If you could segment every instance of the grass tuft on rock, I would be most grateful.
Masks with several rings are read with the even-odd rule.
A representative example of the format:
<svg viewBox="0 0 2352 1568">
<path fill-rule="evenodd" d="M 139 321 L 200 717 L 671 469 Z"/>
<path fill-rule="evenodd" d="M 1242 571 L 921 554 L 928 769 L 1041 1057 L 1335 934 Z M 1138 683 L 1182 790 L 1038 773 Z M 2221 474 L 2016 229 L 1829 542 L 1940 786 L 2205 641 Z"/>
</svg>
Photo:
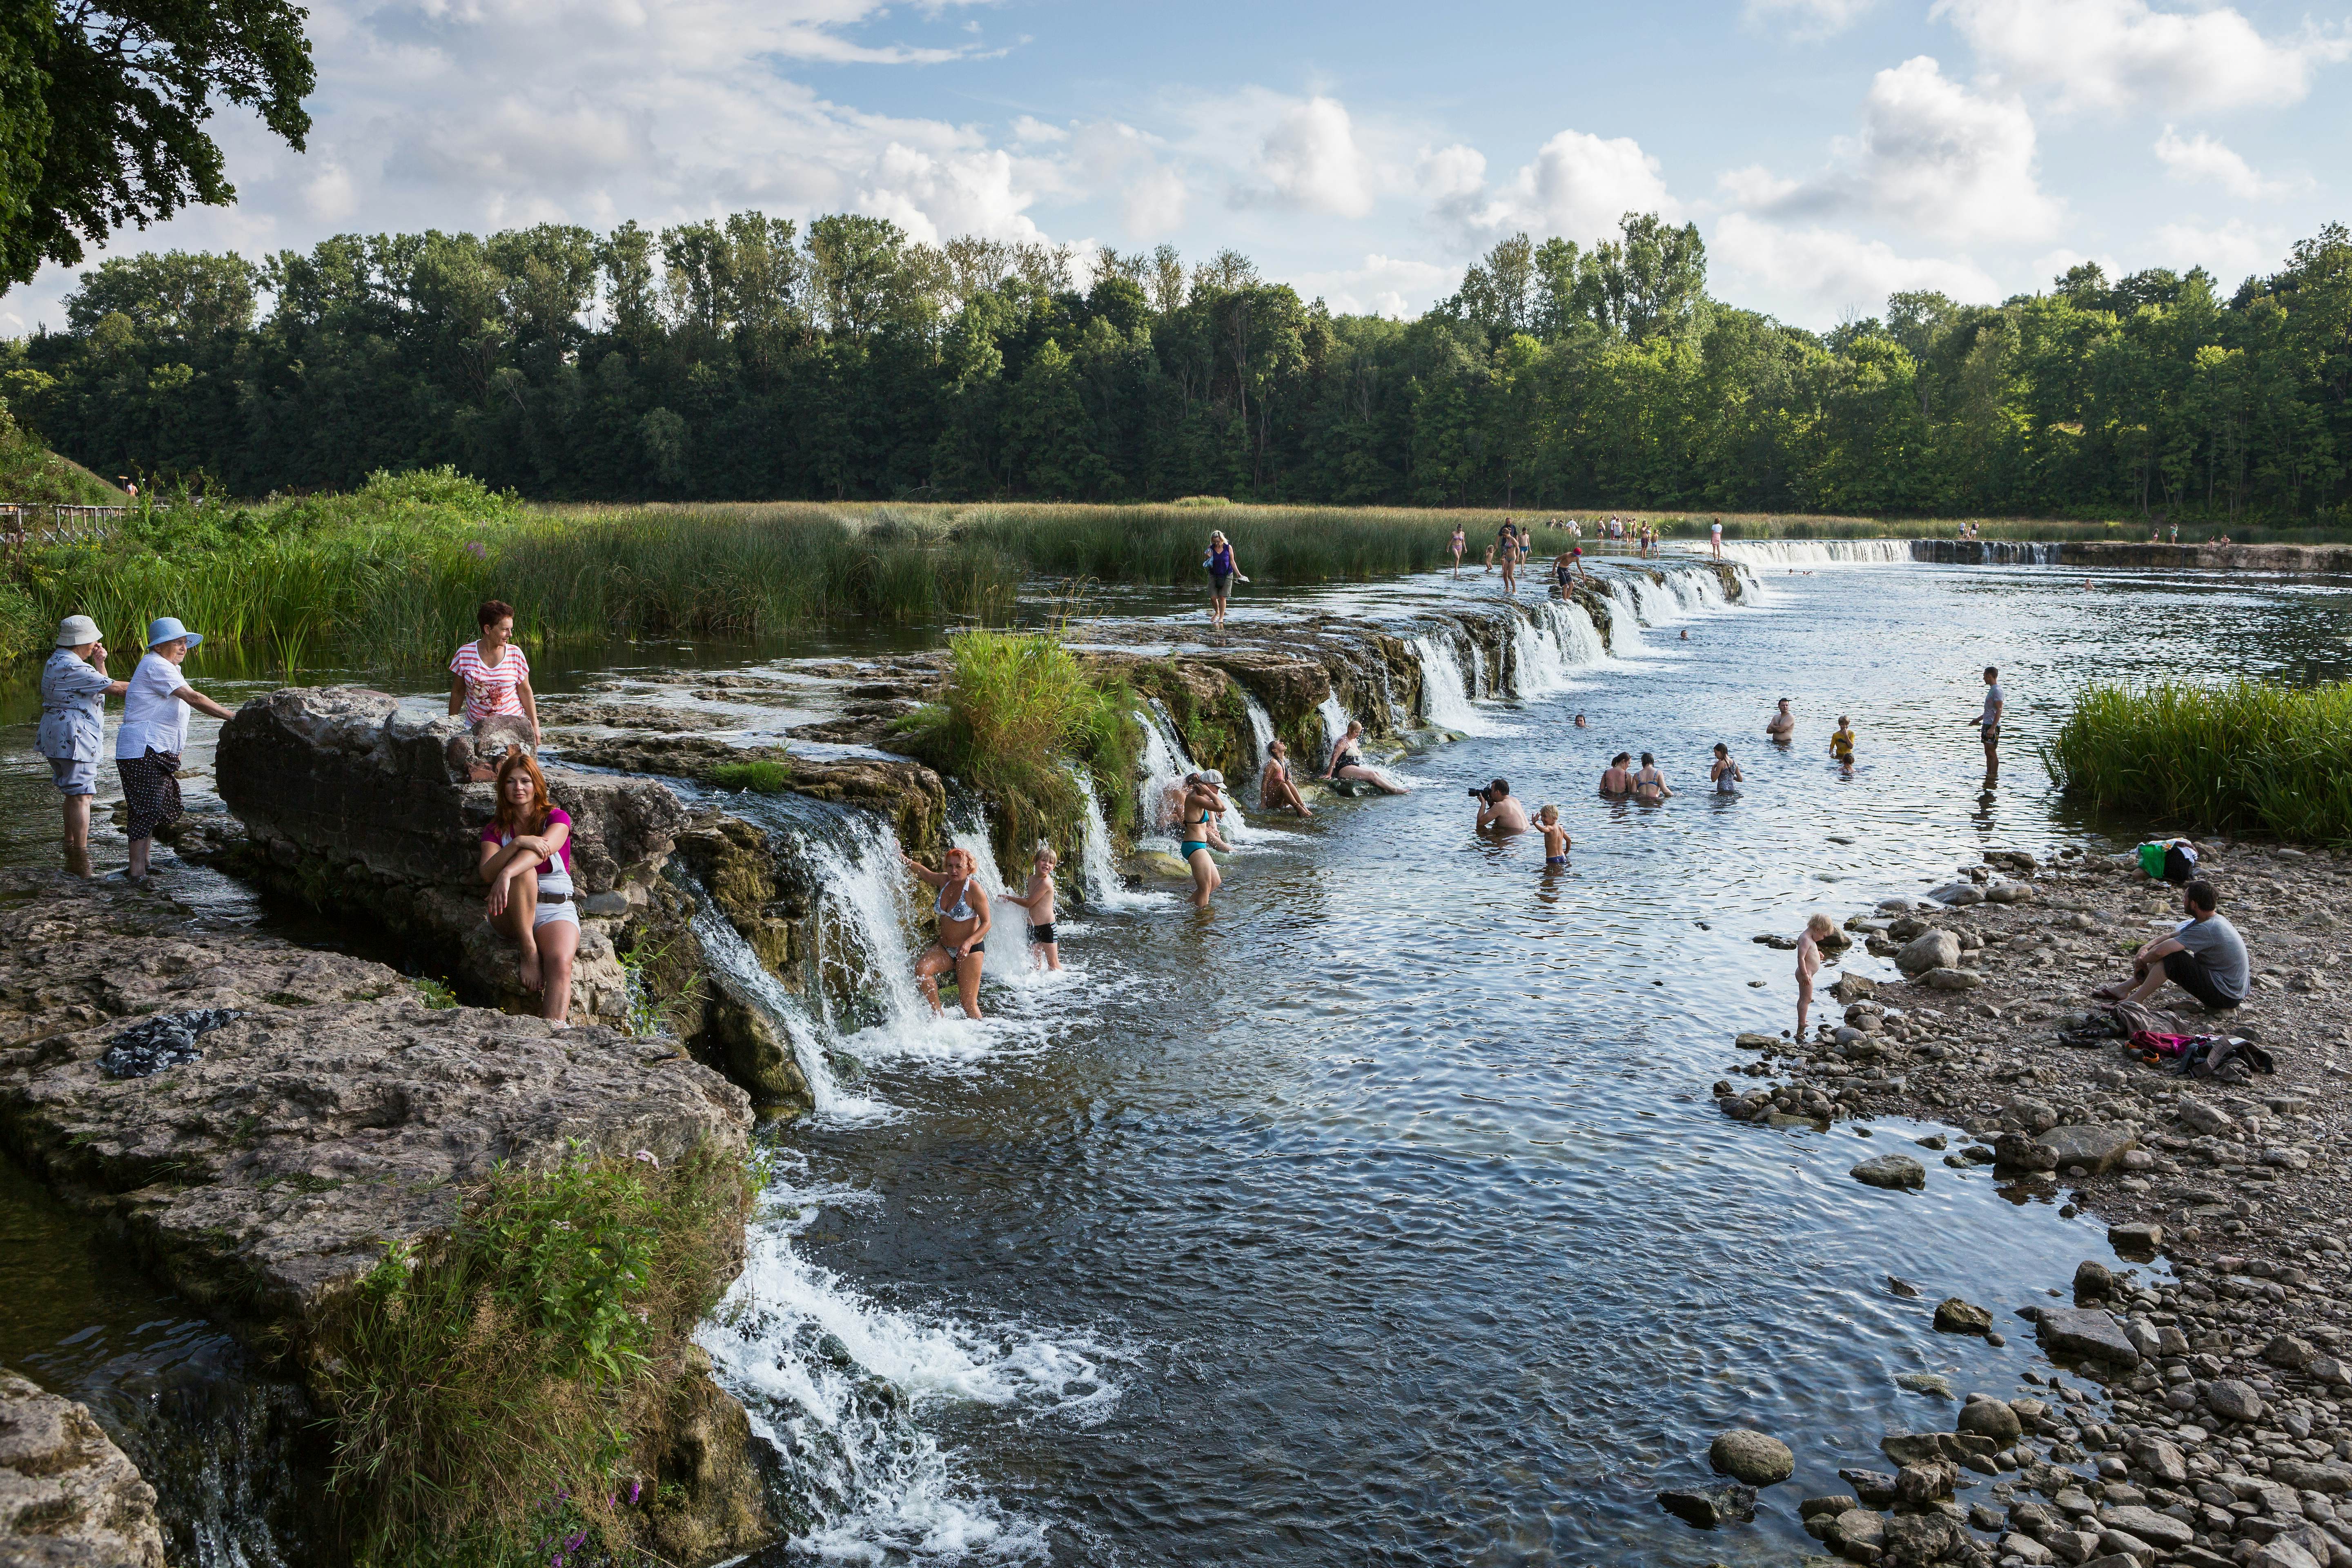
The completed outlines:
<svg viewBox="0 0 2352 1568">
<path fill-rule="evenodd" d="M 712 770 L 711 778 L 716 785 L 724 789 L 772 795 L 783 793 L 790 787 L 790 771 L 784 763 L 772 759 L 718 763 Z"/>
<path fill-rule="evenodd" d="M 2105 684 L 2088 686 L 2042 754 L 2053 779 L 2069 798 L 2096 811 L 2135 815 L 2160 826 L 2264 833 L 2315 844 L 2352 846 L 2352 683 L 2302 689 L 2243 679 L 2219 687 L 2165 682 L 2135 689 Z"/>
<path fill-rule="evenodd" d="M 735 1272 L 751 1193 L 747 1173 L 734 1161 L 706 1152 L 661 1170 L 641 1160 L 577 1156 L 545 1174 L 499 1169 L 435 1253 L 393 1249 L 323 1323 L 310 1359 L 335 1457 L 331 1481 L 350 1561 L 373 1568 L 545 1563 L 559 1550 L 569 1562 L 584 1543 L 614 1552 L 644 1540 L 660 1501 L 656 1484 L 664 1409 L 673 1386 L 695 1367 L 689 1337 Z"/>
<path fill-rule="evenodd" d="M 1132 776 L 1142 738 L 1132 713 L 1136 699 L 1123 679 L 1095 680 L 1055 633 L 1012 633 L 976 627 L 954 636 L 943 700 L 900 720 L 898 729 L 910 751 L 937 770 L 994 796 L 1009 844 L 1029 846 L 1048 837 L 1066 850 L 1076 844 L 1084 805 L 1077 768 L 1096 777 L 1122 780 Z M 1114 789 L 1102 803 L 1114 828 L 1125 826 L 1126 791 Z"/>
</svg>

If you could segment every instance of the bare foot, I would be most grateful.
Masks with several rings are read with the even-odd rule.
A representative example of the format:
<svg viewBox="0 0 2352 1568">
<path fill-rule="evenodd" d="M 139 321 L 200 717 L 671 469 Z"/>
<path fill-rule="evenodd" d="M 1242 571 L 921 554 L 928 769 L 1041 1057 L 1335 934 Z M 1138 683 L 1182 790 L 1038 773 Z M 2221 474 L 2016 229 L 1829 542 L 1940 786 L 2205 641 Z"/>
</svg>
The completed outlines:
<svg viewBox="0 0 2352 1568">
<path fill-rule="evenodd" d="M 519 975 L 523 990 L 534 993 L 540 991 L 542 984 L 540 955 L 534 944 L 523 948 L 519 963 Z"/>
</svg>

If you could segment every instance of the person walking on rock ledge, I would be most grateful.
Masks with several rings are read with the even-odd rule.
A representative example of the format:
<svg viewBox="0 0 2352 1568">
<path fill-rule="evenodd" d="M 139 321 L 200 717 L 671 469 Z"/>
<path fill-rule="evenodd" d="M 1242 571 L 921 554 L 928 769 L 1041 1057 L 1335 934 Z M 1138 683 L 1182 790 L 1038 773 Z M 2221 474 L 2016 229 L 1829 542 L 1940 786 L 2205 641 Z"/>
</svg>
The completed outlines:
<svg viewBox="0 0 2352 1568">
<path fill-rule="evenodd" d="M 188 631 L 178 619 L 165 616 L 152 622 L 148 631 L 148 650 L 127 684 L 124 716 L 117 735 L 116 758 L 129 812 L 130 853 L 126 875 L 132 881 L 143 880 L 149 873 L 152 837 L 157 829 L 179 819 L 183 809 L 178 776 L 192 707 L 226 721 L 230 710 L 188 686 L 179 668 L 188 653 L 204 641 L 203 635 Z"/>
<path fill-rule="evenodd" d="M 76 615 L 62 620 L 40 682 L 42 712 L 37 734 L 38 750 L 51 763 L 53 784 L 63 798 L 64 849 L 68 869 L 77 876 L 89 876 L 89 837 L 97 765 L 103 743 L 103 700 L 126 693 L 129 682 L 110 678 L 106 669 L 106 652 L 97 626 L 89 616 Z"/>
</svg>

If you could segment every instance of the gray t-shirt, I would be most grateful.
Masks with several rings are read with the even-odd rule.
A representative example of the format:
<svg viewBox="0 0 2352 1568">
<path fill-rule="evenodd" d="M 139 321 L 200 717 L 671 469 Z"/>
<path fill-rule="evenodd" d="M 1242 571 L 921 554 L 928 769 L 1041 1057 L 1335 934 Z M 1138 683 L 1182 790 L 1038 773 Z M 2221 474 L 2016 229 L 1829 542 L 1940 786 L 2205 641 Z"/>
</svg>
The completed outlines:
<svg viewBox="0 0 2352 1568">
<path fill-rule="evenodd" d="M 2198 957 L 2221 995 L 2237 1002 L 2245 999 L 2249 979 L 2249 962 L 2246 948 L 2239 932 L 2228 920 L 2216 913 L 2196 921 L 2183 921 L 2175 931 L 2174 937 L 2187 952 Z"/>
<path fill-rule="evenodd" d="M 2001 688 L 1997 682 L 1987 687 L 1983 710 L 1980 719 L 1980 728 L 1998 725 L 2005 698 Z"/>
</svg>

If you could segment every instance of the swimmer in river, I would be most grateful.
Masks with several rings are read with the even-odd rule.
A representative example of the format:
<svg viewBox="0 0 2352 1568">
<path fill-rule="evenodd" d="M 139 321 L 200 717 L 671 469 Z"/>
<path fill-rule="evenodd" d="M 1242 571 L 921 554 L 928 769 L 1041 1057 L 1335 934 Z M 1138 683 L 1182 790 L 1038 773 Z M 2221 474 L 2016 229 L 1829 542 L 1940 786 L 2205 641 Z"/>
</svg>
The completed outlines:
<svg viewBox="0 0 2352 1568">
<path fill-rule="evenodd" d="M 1220 832 L 1219 820 L 1226 807 L 1222 792 L 1223 773 L 1213 768 L 1191 776 L 1180 813 L 1184 837 L 1179 853 L 1192 870 L 1194 880 L 1193 907 L 1203 910 L 1222 885 L 1222 877 L 1210 853 L 1212 848 L 1230 854 L 1231 848 Z"/>
<path fill-rule="evenodd" d="M 1574 727 L 1581 729 L 1587 727 L 1587 720 L 1585 714 L 1579 712 L 1574 719 Z"/>
<path fill-rule="evenodd" d="M 1632 795 L 1634 787 L 1632 773 L 1628 766 L 1632 759 L 1630 752 L 1621 752 L 1612 758 L 1609 768 L 1604 771 L 1600 783 L 1601 794 L 1614 796 Z"/>
<path fill-rule="evenodd" d="M 1804 1040 L 1813 988 L 1813 978 L 1823 963 L 1820 942 L 1833 932 L 1834 925 L 1828 915 L 1817 912 L 1811 916 L 1797 946 L 1796 973 L 1798 994 L 1796 1039 Z"/>
<path fill-rule="evenodd" d="M 976 879 L 976 860 L 970 851 L 959 847 L 946 850 L 940 871 L 933 871 L 902 853 L 902 860 L 919 879 L 939 890 L 934 904 L 939 925 L 936 939 L 916 960 L 916 979 L 935 1016 L 942 1012 L 938 994 L 940 975 L 952 971 L 957 983 L 961 1005 L 968 1019 L 982 1019 L 979 997 L 983 964 L 984 939 L 992 923 L 989 900 Z"/>
<path fill-rule="evenodd" d="M 1571 846 L 1570 836 L 1559 824 L 1559 806 L 1548 803 L 1540 809 L 1539 819 L 1545 851 L 1545 868 L 1548 872 L 1564 869 L 1568 865 L 1568 855 Z"/>
<path fill-rule="evenodd" d="M 1788 744 L 1792 741 L 1796 721 L 1790 707 L 1790 699 L 1779 699 L 1777 711 L 1768 721 L 1765 731 L 1768 738 L 1776 743 Z"/>
<path fill-rule="evenodd" d="M 1337 778 L 1369 783 L 1384 795 L 1400 795 L 1409 793 L 1407 789 L 1365 763 L 1360 743 L 1364 726 L 1360 721 L 1350 721 L 1344 736 L 1334 749 L 1330 763 L 1322 777 L 1328 780 Z"/>
<path fill-rule="evenodd" d="M 1830 748 L 1833 759 L 1837 761 L 1845 774 L 1852 775 L 1854 761 L 1855 739 L 1849 716 L 1840 715 L 1838 730 L 1831 736 Z"/>
<path fill-rule="evenodd" d="M 1040 846 L 1033 863 L 1033 873 L 1023 893 L 1005 892 L 1004 900 L 1027 910 L 1028 938 L 1034 951 L 1034 966 L 1052 972 L 1060 972 L 1055 921 L 1055 892 L 1054 878 L 1058 858 L 1049 844 Z"/>
<path fill-rule="evenodd" d="M 1687 628 L 1683 628 L 1679 634 L 1679 640 L 1689 641 L 1689 632 Z"/>
<path fill-rule="evenodd" d="M 1710 769 L 1710 778 L 1718 795 L 1736 795 L 1738 784 L 1744 782 L 1744 776 L 1736 762 L 1731 759 L 1727 743 L 1717 742 L 1714 747 L 1715 759 Z"/>
<path fill-rule="evenodd" d="M 1290 809 L 1302 818 L 1313 816 L 1290 776 L 1286 742 L 1276 738 L 1267 744 L 1268 757 L 1260 780 L 1260 810 Z"/>
<path fill-rule="evenodd" d="M 1655 764 L 1654 754 L 1645 751 L 1641 757 L 1641 769 L 1633 775 L 1633 795 L 1638 802 L 1645 804 L 1659 804 L 1675 793 L 1667 786 Z"/>
</svg>

